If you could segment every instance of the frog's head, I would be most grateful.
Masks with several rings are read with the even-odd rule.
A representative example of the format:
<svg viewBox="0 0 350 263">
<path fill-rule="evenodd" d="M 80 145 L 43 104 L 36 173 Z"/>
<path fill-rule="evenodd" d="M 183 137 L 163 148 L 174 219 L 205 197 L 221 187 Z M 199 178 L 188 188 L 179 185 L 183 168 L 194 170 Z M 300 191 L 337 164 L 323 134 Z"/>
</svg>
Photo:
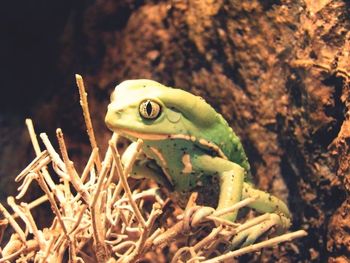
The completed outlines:
<svg viewBox="0 0 350 263">
<path fill-rule="evenodd" d="M 191 94 L 183 90 L 167 87 L 157 82 L 150 80 L 141 79 L 139 80 L 128 80 L 123 82 L 117 86 L 111 96 L 111 99 L 105 119 L 108 128 L 112 130 L 127 136 L 132 139 L 139 138 L 153 140 L 161 140 L 172 134 L 196 135 L 200 130 L 212 125 L 217 121 L 218 115 L 213 108 L 200 97 Z"/>
</svg>

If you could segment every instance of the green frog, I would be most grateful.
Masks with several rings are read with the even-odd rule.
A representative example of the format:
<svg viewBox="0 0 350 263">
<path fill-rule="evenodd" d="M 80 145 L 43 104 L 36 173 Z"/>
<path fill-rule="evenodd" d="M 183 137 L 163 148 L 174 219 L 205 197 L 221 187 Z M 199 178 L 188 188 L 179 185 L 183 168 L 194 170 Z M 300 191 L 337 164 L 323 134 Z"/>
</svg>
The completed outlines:
<svg viewBox="0 0 350 263">
<path fill-rule="evenodd" d="M 270 219 L 241 232 L 233 239 L 232 246 L 244 246 L 254 243 L 258 237 L 274 226 L 284 230 L 289 229 L 291 218 L 290 213 L 285 203 L 273 195 L 254 188 L 251 180 L 249 163 L 241 142 L 239 138 L 221 115 L 214 110 L 204 99 L 183 90 L 165 86 L 153 80 L 139 79 L 136 80 L 127 80 L 118 85 L 112 94 L 105 121 L 108 128 L 134 142 L 138 139 L 143 139 L 142 150 L 145 156 L 144 160 L 135 163 L 131 175 L 137 177 L 150 177 L 178 193 L 188 193 L 196 187 L 207 186 L 212 181 L 207 178 L 216 178 L 219 186 L 218 210 L 227 208 L 248 197 L 255 197 L 257 199 L 248 206 L 259 212 L 268 214 Z M 236 219 L 238 210 L 224 216 L 224 218 L 232 221 Z M 132 143 L 122 158 L 123 162 L 127 159 L 134 146 Z"/>
</svg>

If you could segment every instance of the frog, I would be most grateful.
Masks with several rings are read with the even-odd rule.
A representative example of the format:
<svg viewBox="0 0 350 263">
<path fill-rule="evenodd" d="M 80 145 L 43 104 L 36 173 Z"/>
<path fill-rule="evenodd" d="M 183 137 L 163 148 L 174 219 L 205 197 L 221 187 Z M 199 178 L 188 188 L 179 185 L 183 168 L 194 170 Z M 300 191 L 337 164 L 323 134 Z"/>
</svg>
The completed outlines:
<svg viewBox="0 0 350 263">
<path fill-rule="evenodd" d="M 166 186 L 176 193 L 190 193 L 196 187 L 213 182 L 207 178 L 216 178 L 219 190 L 217 210 L 226 209 L 249 197 L 253 197 L 253 201 L 248 206 L 259 213 L 268 214 L 268 219 L 237 234 L 232 241 L 232 247 L 247 246 L 253 243 L 273 226 L 282 231 L 287 231 L 291 224 L 291 215 L 287 206 L 282 200 L 271 194 L 255 188 L 252 180 L 250 164 L 240 139 L 229 125 L 222 115 L 217 111 L 201 97 L 193 94 L 182 89 L 169 87 L 153 80 L 144 79 L 123 80 L 112 92 L 105 119 L 106 126 L 112 131 L 132 141 L 132 143 L 122 156 L 124 164 L 134 149 L 136 140 L 143 139 L 142 150 L 143 157 L 135 164 L 130 175 L 136 178 L 152 178 L 162 185 Z M 224 220 L 236 221 L 238 210 L 222 216 Z"/>
</svg>

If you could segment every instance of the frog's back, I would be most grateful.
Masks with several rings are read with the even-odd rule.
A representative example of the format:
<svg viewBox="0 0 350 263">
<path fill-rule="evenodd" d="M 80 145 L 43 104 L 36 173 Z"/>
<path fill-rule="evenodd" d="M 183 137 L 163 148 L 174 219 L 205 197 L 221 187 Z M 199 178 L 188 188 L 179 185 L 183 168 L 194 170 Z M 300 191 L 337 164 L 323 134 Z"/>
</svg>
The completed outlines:
<svg viewBox="0 0 350 263">
<path fill-rule="evenodd" d="M 213 150 L 213 155 L 224 157 L 238 164 L 244 168 L 250 177 L 250 166 L 239 137 L 236 135 L 221 114 L 217 113 L 213 107 L 202 98 L 180 89 L 171 89 L 164 87 L 166 91 L 162 92 L 159 98 L 169 107 L 173 107 L 179 109 L 188 120 L 186 126 L 188 127 L 187 131 L 187 135 L 195 135 L 197 143 L 201 148 Z"/>
<path fill-rule="evenodd" d="M 227 122 L 222 116 L 221 114 L 217 113 L 217 124 L 210 128 L 210 132 L 213 143 L 217 145 L 225 156 L 229 160 L 238 164 L 244 168 L 249 176 L 250 178 L 250 165 L 242 144 L 238 136 L 234 132 Z"/>
</svg>

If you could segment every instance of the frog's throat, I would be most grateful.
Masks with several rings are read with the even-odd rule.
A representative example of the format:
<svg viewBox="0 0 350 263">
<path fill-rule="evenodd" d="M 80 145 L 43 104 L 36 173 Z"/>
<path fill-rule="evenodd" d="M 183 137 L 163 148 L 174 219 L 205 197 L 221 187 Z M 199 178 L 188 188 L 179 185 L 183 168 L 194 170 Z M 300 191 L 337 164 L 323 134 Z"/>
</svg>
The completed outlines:
<svg viewBox="0 0 350 263">
<path fill-rule="evenodd" d="M 224 159 L 228 159 L 227 157 L 219 147 L 215 144 L 209 141 L 202 139 L 197 140 L 196 136 L 191 135 L 179 134 L 168 134 L 146 133 L 141 133 L 136 131 L 132 131 L 124 128 L 118 128 L 116 132 L 122 134 L 120 135 L 125 135 L 128 137 L 132 137 L 138 139 L 148 140 L 155 141 L 159 141 L 169 139 L 181 139 L 189 141 L 195 142 L 203 146 L 212 150 L 218 154 L 218 156 Z"/>
</svg>

